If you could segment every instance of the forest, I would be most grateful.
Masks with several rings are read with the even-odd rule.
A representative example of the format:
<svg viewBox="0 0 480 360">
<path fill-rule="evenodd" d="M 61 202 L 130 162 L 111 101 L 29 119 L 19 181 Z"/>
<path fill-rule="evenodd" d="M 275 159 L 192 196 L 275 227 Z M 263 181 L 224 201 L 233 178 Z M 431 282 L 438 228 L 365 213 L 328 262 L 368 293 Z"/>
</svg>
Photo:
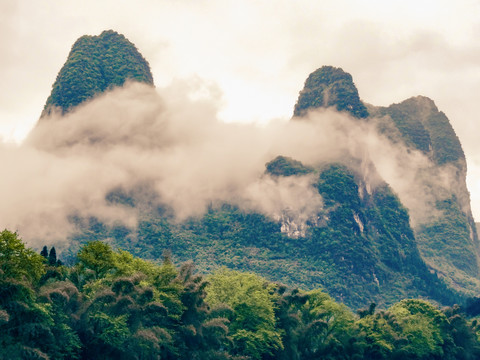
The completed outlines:
<svg viewBox="0 0 480 360">
<path fill-rule="evenodd" d="M 271 359 L 478 359 L 480 355 L 480 323 L 472 316 L 478 314 L 474 300 L 467 308 L 457 305 L 441 308 L 423 299 L 405 299 L 383 309 L 377 309 L 376 304 L 354 311 L 332 299 L 323 289 L 305 291 L 269 281 L 255 274 L 222 268 L 206 275 L 197 274 L 191 261 L 176 267 L 167 251 L 160 263 L 143 260 L 101 241 L 89 241 L 78 251 L 74 264 L 66 266 L 57 258 L 55 248 L 46 247 L 39 253 L 27 247 L 17 233 L 5 230 L 0 233 L 0 359 Z"/>
</svg>

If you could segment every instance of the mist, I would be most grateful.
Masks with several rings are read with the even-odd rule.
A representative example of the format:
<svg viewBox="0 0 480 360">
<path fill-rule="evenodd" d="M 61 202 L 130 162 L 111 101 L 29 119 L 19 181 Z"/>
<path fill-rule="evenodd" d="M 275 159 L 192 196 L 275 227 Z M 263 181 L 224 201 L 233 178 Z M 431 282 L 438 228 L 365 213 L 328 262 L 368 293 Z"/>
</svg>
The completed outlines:
<svg viewBox="0 0 480 360">
<path fill-rule="evenodd" d="M 106 197 L 113 189 L 131 190 L 147 183 L 151 192 L 149 196 L 154 205 L 167 205 L 179 221 L 192 216 L 201 216 L 209 206 L 226 203 L 235 205 L 246 211 L 258 211 L 275 220 L 289 218 L 299 232 L 307 221 L 318 216 L 323 207 L 322 198 L 314 188 L 315 175 L 280 178 L 265 175 L 265 164 L 279 155 L 291 157 L 308 165 L 317 167 L 330 162 L 344 162 L 356 168 L 369 192 L 384 181 L 393 188 L 409 211 L 414 223 L 421 222 L 437 194 L 430 194 L 420 174 L 433 168 L 429 160 L 422 154 L 392 143 L 384 136 L 378 134 L 374 122 L 361 121 L 328 109 L 311 112 L 306 118 L 290 120 L 278 119 L 261 126 L 253 124 L 228 124 L 217 120 L 221 105 L 221 93 L 205 91 L 197 80 L 193 84 L 188 81 L 177 81 L 169 87 L 159 89 L 133 82 L 103 94 L 64 115 L 54 111 L 47 117 L 42 118 L 21 146 L 4 145 L 0 146 L 0 159 L 4 167 L 4 175 L 0 180 L 0 226 L 14 230 L 31 246 L 38 247 L 47 244 L 63 245 L 74 229 L 70 219 L 73 214 L 83 217 L 93 216 L 108 224 L 120 222 L 131 228 L 135 228 L 139 209 L 108 202 Z M 434 178 L 447 184 L 450 180 L 448 168 L 445 175 Z"/>
</svg>

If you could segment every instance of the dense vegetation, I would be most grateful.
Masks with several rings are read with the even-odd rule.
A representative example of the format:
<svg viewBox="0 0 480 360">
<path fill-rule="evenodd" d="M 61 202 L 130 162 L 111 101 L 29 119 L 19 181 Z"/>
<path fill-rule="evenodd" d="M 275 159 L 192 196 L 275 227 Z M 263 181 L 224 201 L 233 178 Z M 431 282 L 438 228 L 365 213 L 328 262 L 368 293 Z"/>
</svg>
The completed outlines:
<svg viewBox="0 0 480 360">
<path fill-rule="evenodd" d="M 102 32 L 99 36 L 81 36 L 74 44 L 65 64 L 60 71 L 52 88 L 52 92 L 45 105 L 44 114 L 48 113 L 52 107 L 58 107 L 64 112 L 106 90 L 116 86 L 122 86 L 127 79 L 146 83 L 153 84 L 153 78 L 148 64 L 132 43 L 122 35 L 111 30 Z"/>
<path fill-rule="evenodd" d="M 300 93 L 294 111 L 294 116 L 302 116 L 306 114 L 308 110 L 324 107 L 334 107 L 339 111 L 345 111 L 357 118 L 365 118 L 369 115 L 365 106 L 359 98 L 358 91 L 353 83 L 352 76 L 341 69 L 330 66 L 324 66 L 310 74 L 305 83 L 304 88 Z"/>
<path fill-rule="evenodd" d="M 275 176 L 290 176 L 295 175 L 297 176 L 310 174 L 310 173 L 314 172 L 314 168 L 303 165 L 300 161 L 298 161 L 289 157 L 281 156 L 277 156 L 276 158 L 266 164 L 266 173 Z"/>
<path fill-rule="evenodd" d="M 416 111 L 410 107 L 406 107 L 402 104 L 394 104 L 390 106 L 385 110 L 394 122 L 396 126 L 400 131 L 403 139 L 406 144 L 420 150 L 425 153 L 428 153 L 432 147 L 430 135 L 424 125 L 415 114 L 411 114 Z"/>
<path fill-rule="evenodd" d="M 464 153 L 459 140 L 446 115 L 438 110 L 433 101 L 426 97 L 418 96 L 406 100 L 398 104 L 393 104 L 388 107 L 382 107 L 378 108 L 378 115 L 390 117 L 400 131 L 403 140 L 406 144 L 431 156 L 432 160 L 439 165 L 450 163 L 454 164 L 459 161 L 464 162 L 465 158 Z"/>
<path fill-rule="evenodd" d="M 152 260 L 159 259 L 165 250 L 170 251 L 175 262 L 181 262 L 193 259 L 201 273 L 208 273 L 224 266 L 234 270 L 255 272 L 271 280 L 306 289 L 324 288 L 337 300 L 353 308 L 361 307 L 373 302 L 386 306 L 407 297 L 426 297 L 447 305 L 462 301 L 463 296 L 448 288 L 443 281 L 429 271 L 420 256 L 407 211 L 387 185 L 379 186 L 370 194 L 360 188 L 353 172 L 344 165 L 332 164 L 315 171 L 317 191 L 321 194 L 325 204 L 323 210 L 310 220 L 304 232 L 293 236 L 282 230 L 290 215 L 287 211 L 285 218 L 276 221 L 259 213 L 245 211 L 228 204 L 213 206 L 202 216 L 178 222 L 166 207 L 144 211 L 135 230 L 121 225 L 108 226 L 93 219 L 77 219 L 79 231 L 72 237 L 72 257 L 80 245 L 93 240 L 108 239 L 112 245 L 126 250 L 139 257 Z M 293 159 L 278 157 L 266 165 L 267 174 L 273 173 L 276 177 L 313 174 L 314 170 Z M 135 207 L 137 201 L 133 193 L 117 191 L 107 198 L 118 205 Z M 295 217 L 289 225 L 295 226 Z M 147 190 L 143 188 L 140 193 L 145 194 Z"/>
<path fill-rule="evenodd" d="M 25 246 L 17 234 L 4 230 L 0 235 L 0 359 L 290 359 L 477 359 L 480 355 L 480 328 L 476 320 L 468 319 L 458 306 L 440 309 L 423 300 L 402 300 L 385 310 L 375 311 L 375 303 L 355 314 L 319 289 L 305 292 L 270 282 L 254 274 L 221 269 L 205 277 L 195 273 L 191 262 L 176 268 L 165 255 L 162 265 L 139 259 L 122 250 L 114 250 L 104 242 L 95 241 L 82 246 L 72 267 L 63 266 L 55 257 L 55 251 L 44 248 L 41 256 Z"/>
</svg>

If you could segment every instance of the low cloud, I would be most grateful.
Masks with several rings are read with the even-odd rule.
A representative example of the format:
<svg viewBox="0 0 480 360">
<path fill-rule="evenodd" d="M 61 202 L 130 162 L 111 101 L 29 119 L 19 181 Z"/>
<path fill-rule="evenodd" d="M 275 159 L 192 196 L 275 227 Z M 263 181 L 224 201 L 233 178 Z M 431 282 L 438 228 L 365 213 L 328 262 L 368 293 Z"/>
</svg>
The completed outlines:
<svg viewBox="0 0 480 360">
<path fill-rule="evenodd" d="M 217 120 L 220 97 L 214 90 L 210 96 L 190 96 L 198 92 L 189 81 L 177 82 L 172 87 L 158 90 L 143 84 L 131 83 L 104 94 L 63 116 L 55 112 L 41 120 L 21 146 L 0 146 L 0 160 L 4 167 L 4 175 L 0 180 L 0 226 L 16 230 L 31 246 L 40 246 L 45 243 L 60 244 L 74 229 L 69 219 L 74 215 L 83 217 L 94 216 L 106 223 L 122 222 L 134 228 L 138 209 L 111 203 L 105 198 L 114 189 L 129 191 L 148 184 L 150 201 L 169 206 L 178 219 L 201 215 L 210 205 L 228 202 L 248 211 L 258 211 L 276 220 L 287 217 L 301 227 L 322 211 L 323 200 L 312 186 L 315 177 L 275 178 L 265 174 L 265 163 L 280 155 L 289 156 L 313 167 L 338 161 L 357 168 L 370 189 L 386 180 L 409 210 L 415 221 L 421 220 L 434 195 L 425 190 L 425 183 L 418 180 L 422 173 L 432 168 L 429 160 L 418 152 L 410 151 L 378 134 L 374 122 L 364 122 L 327 109 L 310 113 L 307 118 L 288 121 L 272 121 L 266 126 L 227 124 Z M 448 178 L 439 176 L 438 180 L 449 182 Z"/>
</svg>

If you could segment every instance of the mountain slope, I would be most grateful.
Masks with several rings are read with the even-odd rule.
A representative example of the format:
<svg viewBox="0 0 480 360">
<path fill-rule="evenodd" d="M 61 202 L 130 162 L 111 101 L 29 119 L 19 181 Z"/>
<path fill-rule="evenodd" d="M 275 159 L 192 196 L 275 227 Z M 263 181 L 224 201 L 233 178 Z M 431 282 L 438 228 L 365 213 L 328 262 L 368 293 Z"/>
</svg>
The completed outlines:
<svg viewBox="0 0 480 360">
<path fill-rule="evenodd" d="M 430 161 L 429 165 L 417 170 L 417 174 L 411 186 L 419 189 L 427 199 L 424 208 L 429 208 L 429 215 L 422 214 L 421 218 L 413 211 L 413 228 L 421 255 L 430 268 L 441 274 L 454 286 L 463 291 L 479 291 L 479 252 L 480 246 L 474 221 L 471 212 L 469 194 L 466 185 L 466 160 L 459 140 L 445 114 L 440 112 L 432 100 L 421 95 L 387 107 L 368 106 L 369 116 L 365 120 L 376 124 L 378 130 L 394 142 L 411 150 L 419 151 Z M 340 75 L 344 70 L 329 67 L 322 67 L 310 75 L 305 84 L 305 89 L 300 92 L 295 113 L 300 114 L 297 110 L 301 106 L 304 115 L 309 110 L 332 106 L 341 111 L 345 111 L 357 118 L 366 118 L 350 110 L 361 108 L 358 97 L 350 97 L 352 105 L 347 107 L 344 102 L 350 98 L 342 98 L 342 92 L 328 96 L 329 101 L 325 101 L 325 90 L 310 79 L 330 79 L 334 83 L 340 78 L 353 95 L 355 86 L 348 75 Z"/>
<path fill-rule="evenodd" d="M 372 195 L 361 198 L 356 178 L 350 170 L 341 164 L 333 164 L 318 170 L 316 188 L 326 201 L 325 211 L 309 221 L 309 226 L 302 233 L 286 211 L 282 218 L 276 221 L 256 212 L 248 212 L 227 204 L 211 207 L 206 214 L 178 223 L 167 209 L 152 210 L 141 215 L 137 228 L 133 230 L 120 225 L 111 227 L 91 219 L 82 223 L 77 234 L 73 237 L 74 243 L 80 244 L 90 240 L 106 240 L 141 257 L 154 260 L 162 258 L 163 251 L 169 251 L 178 262 L 193 259 L 199 272 L 206 273 L 222 266 L 234 269 L 258 273 L 269 279 L 305 289 L 324 288 L 334 297 L 353 308 L 360 308 L 372 302 L 385 306 L 401 299 L 421 296 L 430 298 L 444 304 L 452 304 L 461 298 L 445 286 L 435 275 L 430 273 L 420 257 L 409 222 L 408 214 L 396 197 L 387 186 L 377 188 Z M 274 175 L 279 178 L 286 176 L 300 178 L 288 169 L 286 175 Z M 136 207 L 135 198 L 125 194 L 131 204 Z M 292 166 L 304 171 L 299 162 L 294 162 Z"/>
<path fill-rule="evenodd" d="M 396 126 L 402 134 L 402 140 L 409 147 L 423 152 L 432 162 L 432 166 L 419 177 L 418 182 L 424 187 L 425 191 L 436 195 L 431 197 L 429 206 L 436 211 L 434 216 L 415 225 L 415 230 L 420 250 L 424 258 L 431 268 L 444 275 L 450 277 L 452 285 L 473 290 L 478 289 L 478 282 L 480 258 L 479 253 L 480 245 L 473 217 L 471 211 L 469 194 L 466 184 L 466 160 L 459 140 L 445 114 L 439 111 L 432 100 L 420 96 L 408 99 L 401 103 L 378 109 L 380 115 L 386 120 L 392 119 Z M 437 180 L 442 177 L 447 180 L 441 181 Z"/>
</svg>

